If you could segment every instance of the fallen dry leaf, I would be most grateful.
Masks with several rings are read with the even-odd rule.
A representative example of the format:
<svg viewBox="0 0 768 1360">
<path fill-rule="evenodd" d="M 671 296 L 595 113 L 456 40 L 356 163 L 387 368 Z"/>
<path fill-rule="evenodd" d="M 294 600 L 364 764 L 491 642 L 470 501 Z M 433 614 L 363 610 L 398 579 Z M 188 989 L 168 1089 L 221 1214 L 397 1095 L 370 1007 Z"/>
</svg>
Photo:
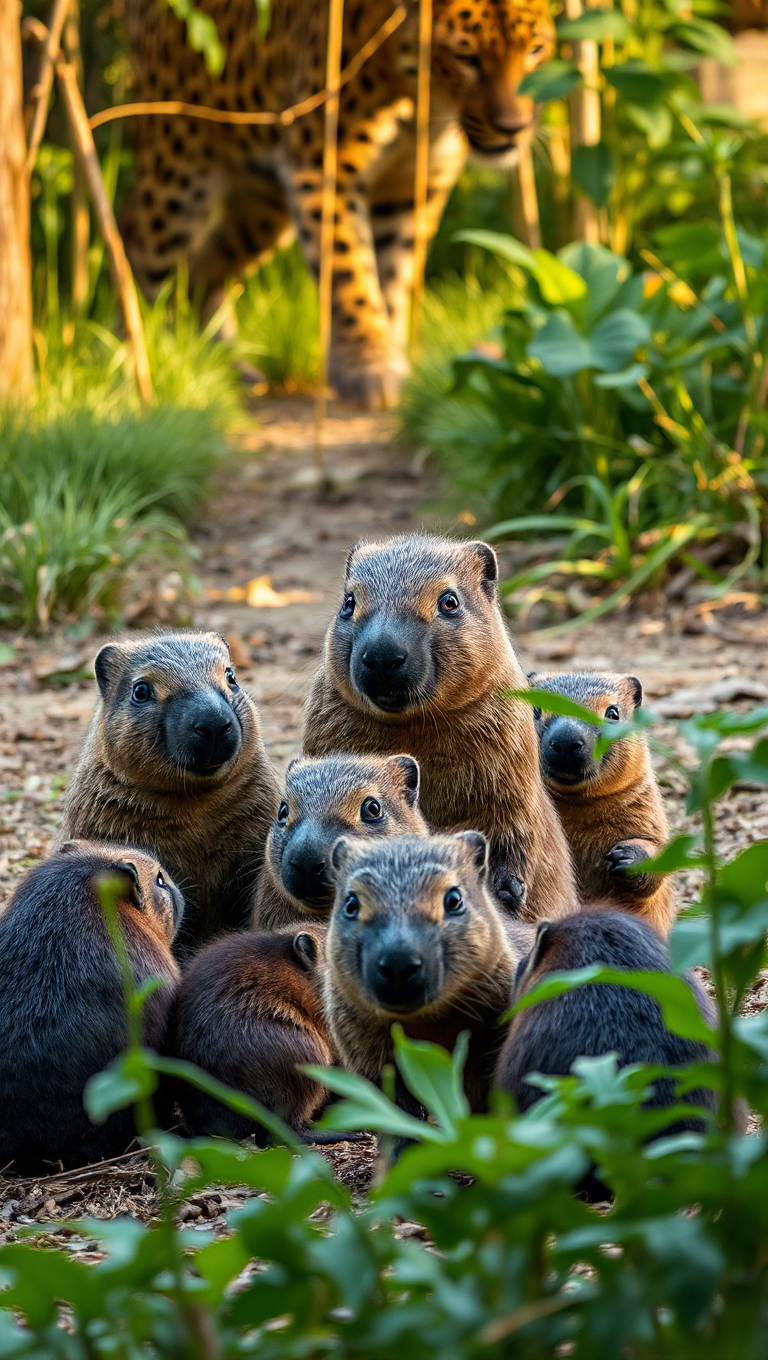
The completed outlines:
<svg viewBox="0 0 768 1360">
<path fill-rule="evenodd" d="M 264 575 L 252 579 L 243 587 L 231 587 L 225 593 L 211 588 L 205 593 L 209 599 L 217 599 L 235 603 L 245 603 L 252 608 L 279 608 L 294 604 L 314 602 L 322 598 L 319 593 L 300 589 L 292 589 L 282 592 L 274 590 L 271 577 Z"/>
</svg>

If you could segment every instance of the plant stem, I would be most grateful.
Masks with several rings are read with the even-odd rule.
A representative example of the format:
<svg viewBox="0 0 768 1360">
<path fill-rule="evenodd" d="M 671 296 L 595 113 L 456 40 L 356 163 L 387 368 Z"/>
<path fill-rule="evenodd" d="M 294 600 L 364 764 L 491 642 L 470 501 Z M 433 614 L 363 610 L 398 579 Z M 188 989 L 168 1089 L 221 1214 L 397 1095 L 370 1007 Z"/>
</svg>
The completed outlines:
<svg viewBox="0 0 768 1360">
<path fill-rule="evenodd" d="M 719 1020 L 721 1055 L 724 1080 L 720 1106 L 720 1122 L 725 1132 L 729 1132 L 733 1125 L 733 1083 L 731 1067 L 732 1057 L 732 1018 L 728 1001 L 724 964 L 720 946 L 720 907 L 716 884 L 717 866 L 713 810 L 706 787 L 709 773 L 709 756 L 701 776 L 706 780 L 702 806 L 703 848 L 704 852 L 706 880 L 704 894 L 709 908 L 711 929 L 711 972 L 715 985 Z"/>
</svg>

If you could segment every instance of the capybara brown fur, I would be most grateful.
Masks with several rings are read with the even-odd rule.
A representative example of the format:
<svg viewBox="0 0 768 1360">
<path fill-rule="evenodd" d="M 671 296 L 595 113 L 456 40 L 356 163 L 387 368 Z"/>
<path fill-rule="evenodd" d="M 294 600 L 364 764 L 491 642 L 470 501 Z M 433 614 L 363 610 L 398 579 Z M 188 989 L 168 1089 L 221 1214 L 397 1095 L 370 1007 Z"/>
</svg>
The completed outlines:
<svg viewBox="0 0 768 1360">
<path fill-rule="evenodd" d="M 188 1060 L 240 1092 L 249 1095 L 303 1136 L 326 1102 L 327 1094 L 317 1082 L 297 1069 L 299 1064 L 332 1065 L 335 1059 L 324 1018 L 321 983 L 325 951 L 325 926 L 300 924 L 292 928 L 226 936 L 202 949 L 185 973 L 175 1002 L 167 1046 L 173 1056 Z M 253 1135 L 262 1146 L 270 1140 L 266 1129 L 184 1082 L 179 1082 L 174 1091 L 190 1132 L 241 1139 Z"/>
<path fill-rule="evenodd" d="M 226 643 L 218 634 L 176 631 L 108 644 L 95 657 L 98 702 L 65 801 L 61 839 L 76 837 L 135 844 L 159 858 L 183 889 L 188 905 L 176 948 L 182 956 L 224 930 L 242 927 L 249 921 L 269 828 L 278 806 L 278 784 L 265 752 L 257 708 L 237 681 Z"/>
<path fill-rule="evenodd" d="M 665 1028 L 659 1003 L 642 991 L 621 985 L 597 983 L 582 986 L 523 1010 L 513 1017 L 499 1060 L 496 1083 L 513 1096 L 520 1110 L 525 1110 L 546 1093 L 525 1079 L 534 1072 L 555 1076 L 568 1076 L 576 1059 L 617 1052 L 619 1066 L 643 1063 L 675 1068 L 712 1060 L 713 1053 L 705 1044 L 684 1039 Z M 575 970 L 598 963 L 620 970 L 671 973 L 665 942 L 649 923 L 633 915 L 597 906 L 555 922 L 541 922 L 530 955 L 518 965 L 513 1000 L 518 1001 L 549 973 Z M 648 1106 L 662 1107 L 676 1103 L 673 1081 L 662 1077 L 654 1082 Z M 706 1024 L 717 1021 L 713 1005 L 694 976 L 686 977 Z M 714 1111 L 716 1100 L 713 1091 L 698 1089 L 678 1098 Z M 678 1122 L 672 1129 L 701 1126 L 693 1118 L 689 1125 Z"/>
<path fill-rule="evenodd" d="M 418 808 L 419 766 L 411 756 L 363 757 L 342 754 L 315 760 L 299 757 L 289 765 L 277 816 L 268 836 L 264 867 L 258 890 L 253 923 L 258 928 L 273 928 L 302 920 L 327 920 L 333 904 L 334 886 L 330 860 L 332 847 L 339 836 L 385 836 L 428 833 L 428 827 Z"/>
<path fill-rule="evenodd" d="M 375 841 L 341 839 L 333 849 L 336 897 L 328 931 L 325 1000 L 331 1035 L 344 1064 L 379 1085 L 383 1069 L 393 1058 L 392 1024 L 397 1020 L 409 1038 L 431 1041 L 452 1050 L 461 1031 L 468 1030 L 471 1036 L 464 1077 L 467 1097 L 473 1110 L 484 1110 L 503 1033 L 497 1021 L 509 1006 L 512 981 L 519 958 L 505 932 L 500 911 L 487 891 L 487 842 L 479 832 L 463 832 L 452 836 L 408 837 Z M 399 1083 L 398 1098 L 405 1108 L 414 1108 L 414 1100 Z"/>
<path fill-rule="evenodd" d="M 674 889 L 670 877 L 649 873 L 627 873 L 627 869 L 660 852 L 669 837 L 666 813 L 646 742 L 638 732 L 615 739 L 596 760 L 594 753 L 599 727 L 573 717 L 553 715 L 536 708 L 535 719 L 541 745 L 542 772 L 564 828 L 571 849 L 577 885 L 582 901 L 601 899 L 646 918 L 663 936 L 668 934 L 675 917 Z M 633 676 L 596 673 L 549 673 L 529 675 L 530 686 L 564 696 L 590 710 L 606 724 L 630 721 L 642 701 L 642 683 Z"/>
<path fill-rule="evenodd" d="M 118 885 L 116 908 L 136 987 L 157 976 L 163 984 L 147 998 L 143 1013 L 143 1043 L 159 1051 L 164 1041 L 168 1010 L 179 975 L 170 947 L 184 910 L 183 896 L 157 860 L 130 848 L 72 841 L 34 868 L 16 889 L 0 920 L 0 1167 L 11 1165 L 15 1173 L 34 1173 L 81 1165 L 123 1153 L 135 1135 L 134 1113 L 130 1108 L 111 1114 L 102 1126 L 92 1124 L 82 1104 L 87 1079 L 106 1068 L 127 1045 L 127 1032 L 123 988 L 100 897 L 100 883 L 109 878 Z"/>
<path fill-rule="evenodd" d="M 383 754 L 405 749 L 417 759 L 422 770 L 421 809 L 433 830 L 480 829 L 489 840 L 490 887 L 506 911 L 529 920 L 560 915 L 574 909 L 577 902 L 567 842 L 541 777 L 537 740 L 530 706 L 506 694 L 527 684 L 506 629 L 498 601 L 498 571 L 495 552 L 484 542 L 461 542 L 429 536 L 403 536 L 379 543 L 360 543 L 349 553 L 341 607 L 326 633 L 323 663 L 313 683 L 305 714 L 303 745 L 307 755 L 320 756 L 342 751 Z"/>
</svg>

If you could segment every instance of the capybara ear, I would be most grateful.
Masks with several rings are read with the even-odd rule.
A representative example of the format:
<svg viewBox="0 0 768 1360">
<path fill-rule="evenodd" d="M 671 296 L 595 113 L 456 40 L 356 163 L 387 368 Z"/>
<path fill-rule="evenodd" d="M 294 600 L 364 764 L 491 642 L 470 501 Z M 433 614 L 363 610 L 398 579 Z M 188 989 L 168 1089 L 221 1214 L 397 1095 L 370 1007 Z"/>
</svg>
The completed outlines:
<svg viewBox="0 0 768 1360">
<path fill-rule="evenodd" d="M 345 566 L 345 576 L 348 576 L 354 557 L 359 548 L 363 546 L 365 542 L 365 539 L 360 539 L 353 544 L 348 551 Z"/>
<path fill-rule="evenodd" d="M 106 697 L 113 680 L 120 670 L 122 654 L 120 647 L 115 644 L 108 644 L 101 648 L 94 661 L 94 672 L 101 695 Z"/>
<path fill-rule="evenodd" d="M 540 965 L 544 958 L 553 936 L 553 923 L 546 919 L 539 922 L 533 946 L 528 959 L 528 969 L 532 972 Z"/>
<path fill-rule="evenodd" d="M 120 860 L 115 863 L 114 868 L 115 873 L 125 880 L 126 886 L 125 890 L 121 892 L 121 898 L 132 903 L 139 908 L 143 908 L 143 898 L 138 870 L 133 862 L 126 860 Z"/>
<path fill-rule="evenodd" d="M 643 697 L 643 687 L 641 681 L 637 678 L 633 676 L 627 676 L 626 679 L 632 695 L 635 709 L 637 709 L 641 706 Z"/>
<path fill-rule="evenodd" d="M 467 542 L 464 546 L 467 552 L 472 552 L 479 558 L 482 568 L 484 579 L 489 582 L 495 583 L 498 579 L 498 563 L 495 551 L 488 543 L 480 540 Z"/>
<path fill-rule="evenodd" d="M 345 866 L 350 850 L 350 843 L 349 838 L 342 836 L 335 841 L 331 853 L 331 863 L 337 877 L 339 877 Z"/>
<path fill-rule="evenodd" d="M 304 755 L 299 755 L 292 758 L 286 769 L 286 778 L 296 766 L 300 764 L 304 758 Z"/>
<path fill-rule="evenodd" d="M 399 770 L 404 782 L 406 799 L 412 807 L 417 803 L 420 783 L 420 768 L 418 763 L 411 755 L 399 754 L 389 758 L 387 763 Z"/>
<path fill-rule="evenodd" d="M 318 960 L 318 950 L 316 941 L 310 933 L 302 931 L 297 933 L 293 939 L 293 949 L 298 962 L 306 971 L 311 972 L 315 970 Z"/>
<path fill-rule="evenodd" d="M 70 839 L 63 843 L 59 848 L 58 853 L 69 854 L 77 853 L 80 848 L 81 842 L 76 839 Z"/>
<path fill-rule="evenodd" d="M 486 838 L 480 831 L 468 830 L 457 833 L 457 839 L 465 843 L 473 857 L 474 863 L 481 878 L 485 876 L 488 865 L 488 844 Z"/>
</svg>

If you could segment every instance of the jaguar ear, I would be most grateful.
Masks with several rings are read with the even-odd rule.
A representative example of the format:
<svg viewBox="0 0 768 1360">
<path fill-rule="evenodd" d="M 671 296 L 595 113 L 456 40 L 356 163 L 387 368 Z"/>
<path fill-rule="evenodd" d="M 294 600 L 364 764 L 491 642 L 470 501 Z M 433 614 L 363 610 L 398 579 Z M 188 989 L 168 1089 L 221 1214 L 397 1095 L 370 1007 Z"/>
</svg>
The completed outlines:
<svg viewBox="0 0 768 1360">
<path fill-rule="evenodd" d="M 481 878 L 485 877 L 488 865 L 488 844 L 486 838 L 481 832 L 473 830 L 458 832 L 456 838 L 464 843 L 470 851 L 475 865 Z"/>
<path fill-rule="evenodd" d="M 121 670 L 123 654 L 122 650 L 117 644 L 108 644 L 101 648 L 94 661 L 94 671 L 100 693 L 103 697 L 107 696 L 111 685 Z"/>
<path fill-rule="evenodd" d="M 317 942 L 310 933 L 303 931 L 297 933 L 293 939 L 293 950 L 300 965 L 308 972 L 313 972 L 317 966 L 318 958 Z"/>
</svg>

